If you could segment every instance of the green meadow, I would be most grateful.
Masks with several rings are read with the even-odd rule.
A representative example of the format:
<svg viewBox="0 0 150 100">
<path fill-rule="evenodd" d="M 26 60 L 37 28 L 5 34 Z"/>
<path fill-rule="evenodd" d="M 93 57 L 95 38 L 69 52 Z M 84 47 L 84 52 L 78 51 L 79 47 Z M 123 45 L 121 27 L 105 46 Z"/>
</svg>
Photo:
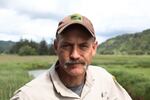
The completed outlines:
<svg viewBox="0 0 150 100">
<path fill-rule="evenodd" d="M 114 75 L 117 80 L 128 92 L 131 96 L 132 96 L 133 100 L 149 100 L 150 96 L 150 56 L 144 55 L 137 56 L 131 55 L 133 56 L 125 55 L 98 55 L 94 57 L 92 64 L 97 65 L 103 67 L 107 70 Z M 28 75 L 28 71 L 30 70 L 39 69 L 46 69 L 50 67 L 57 59 L 57 57 L 55 56 L 26 56 L 8 55 L 0 55 L 0 100 L 9 100 L 9 99 L 13 94 L 15 90 L 16 90 L 26 83 L 33 79 L 33 77 Z"/>
</svg>

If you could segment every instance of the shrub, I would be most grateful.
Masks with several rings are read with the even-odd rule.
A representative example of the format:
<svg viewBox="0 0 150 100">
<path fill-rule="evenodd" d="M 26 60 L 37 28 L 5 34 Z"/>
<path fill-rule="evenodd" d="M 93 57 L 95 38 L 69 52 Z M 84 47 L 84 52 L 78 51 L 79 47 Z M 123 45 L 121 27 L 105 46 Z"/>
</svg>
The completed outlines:
<svg viewBox="0 0 150 100">
<path fill-rule="evenodd" d="M 24 55 L 36 55 L 37 53 L 35 49 L 27 45 L 25 46 L 24 46 L 19 49 L 19 55 L 23 56 Z"/>
</svg>

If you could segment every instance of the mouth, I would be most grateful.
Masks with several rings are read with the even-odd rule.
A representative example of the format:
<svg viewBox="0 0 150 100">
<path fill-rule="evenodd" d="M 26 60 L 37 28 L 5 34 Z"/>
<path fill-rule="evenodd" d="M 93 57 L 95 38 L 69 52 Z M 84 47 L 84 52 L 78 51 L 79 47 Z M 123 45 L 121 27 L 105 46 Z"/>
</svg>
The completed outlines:
<svg viewBox="0 0 150 100">
<path fill-rule="evenodd" d="M 68 61 L 64 64 L 67 66 L 73 65 L 77 65 L 81 64 L 82 65 L 86 65 L 86 63 L 82 61 Z"/>
<path fill-rule="evenodd" d="M 75 68 L 82 65 L 82 66 L 86 66 L 87 64 L 85 62 L 81 61 L 67 61 L 64 66 L 66 68 L 71 68 L 69 67 L 74 68 Z"/>
</svg>

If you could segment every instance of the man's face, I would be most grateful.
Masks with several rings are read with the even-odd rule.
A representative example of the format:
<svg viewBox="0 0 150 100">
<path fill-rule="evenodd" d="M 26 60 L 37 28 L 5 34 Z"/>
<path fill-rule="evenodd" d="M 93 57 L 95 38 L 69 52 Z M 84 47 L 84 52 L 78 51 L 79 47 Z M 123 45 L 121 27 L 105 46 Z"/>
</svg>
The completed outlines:
<svg viewBox="0 0 150 100">
<path fill-rule="evenodd" d="M 85 73 L 87 65 L 89 65 L 91 63 L 92 57 L 95 53 L 96 52 L 97 44 L 91 37 L 89 34 L 90 33 L 84 33 L 88 31 L 83 31 L 82 29 L 78 28 L 74 28 L 68 31 L 67 31 L 61 35 L 55 44 L 55 49 L 58 56 L 59 61 L 60 65 L 65 72 L 70 75 L 73 76 L 81 75 L 81 74 Z"/>
</svg>

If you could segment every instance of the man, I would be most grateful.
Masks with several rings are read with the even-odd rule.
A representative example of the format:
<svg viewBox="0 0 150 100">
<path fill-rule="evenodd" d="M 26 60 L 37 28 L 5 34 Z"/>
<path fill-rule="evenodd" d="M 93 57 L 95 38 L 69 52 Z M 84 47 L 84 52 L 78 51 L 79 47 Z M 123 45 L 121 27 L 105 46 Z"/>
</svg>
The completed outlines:
<svg viewBox="0 0 150 100">
<path fill-rule="evenodd" d="M 113 77 L 112 75 L 107 72 L 107 71 L 100 67 L 90 65 L 91 63 L 92 58 L 95 54 L 96 53 L 97 45 L 96 38 L 93 26 L 90 20 L 88 19 L 84 16 L 78 14 L 74 14 L 64 18 L 59 24 L 56 33 L 56 38 L 54 42 L 54 45 L 55 51 L 58 57 L 58 61 L 45 73 L 32 81 L 28 83 L 17 91 L 15 95 L 11 100 L 131 100 L 130 96 L 128 94 L 123 87 L 122 88 Z"/>
</svg>

